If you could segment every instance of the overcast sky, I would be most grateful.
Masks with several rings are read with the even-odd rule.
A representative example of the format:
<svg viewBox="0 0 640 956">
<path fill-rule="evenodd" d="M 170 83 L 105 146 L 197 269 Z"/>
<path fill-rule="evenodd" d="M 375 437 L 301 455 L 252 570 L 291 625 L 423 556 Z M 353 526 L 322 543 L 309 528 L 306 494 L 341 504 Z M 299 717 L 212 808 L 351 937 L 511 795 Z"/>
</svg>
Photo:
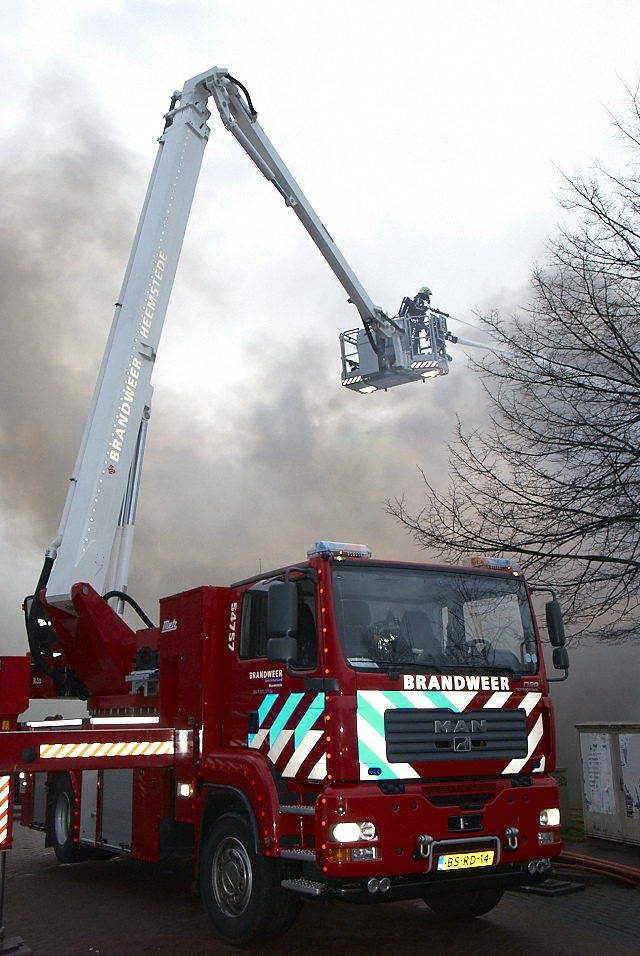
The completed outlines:
<svg viewBox="0 0 640 956">
<path fill-rule="evenodd" d="M 326 0 L 316 5 L 283 0 L 0 0 L 0 276 L 1 608 L 4 652 L 25 650 L 19 603 L 35 586 L 45 548 L 55 535 L 76 451 L 170 96 L 191 76 L 224 65 L 248 87 L 262 125 L 373 299 L 392 315 L 403 298 L 429 283 L 438 307 L 473 323 L 475 311 L 526 303 L 529 276 L 560 216 L 554 198 L 561 168 L 570 171 L 600 158 L 615 164 L 617 147 L 606 108 L 624 111 L 623 80 L 633 86 L 637 76 L 640 5 L 626 0 L 520 2 L 516 0 L 397 0 Z M 222 127 L 216 112 L 153 380 L 156 389 L 138 517 L 131 591 L 155 618 L 157 597 L 203 583 L 221 584 L 304 557 L 309 544 L 321 537 L 366 542 L 377 557 L 419 559 L 420 552 L 384 511 L 384 499 L 404 495 L 420 508 L 422 468 L 433 481 L 446 482 L 446 448 L 457 414 L 476 424 L 482 420 L 481 388 L 458 348 L 448 378 L 364 397 L 341 388 L 338 333 L 357 324 L 357 314 L 299 223 Z M 470 330 L 450 322 L 452 331 L 474 338 Z"/>
</svg>

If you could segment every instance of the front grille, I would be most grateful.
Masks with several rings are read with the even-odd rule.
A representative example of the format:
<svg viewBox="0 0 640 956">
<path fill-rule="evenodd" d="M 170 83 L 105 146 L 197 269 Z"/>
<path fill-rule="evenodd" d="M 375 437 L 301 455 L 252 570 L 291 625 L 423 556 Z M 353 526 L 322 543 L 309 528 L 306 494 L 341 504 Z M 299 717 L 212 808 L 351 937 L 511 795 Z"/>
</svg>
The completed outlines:
<svg viewBox="0 0 640 956">
<path fill-rule="evenodd" d="M 527 757 L 527 723 L 526 712 L 520 708 L 483 709 L 456 713 L 449 709 L 387 709 L 384 716 L 387 757 L 390 763 L 399 762 L 417 763 L 440 761 L 511 759 Z"/>
</svg>

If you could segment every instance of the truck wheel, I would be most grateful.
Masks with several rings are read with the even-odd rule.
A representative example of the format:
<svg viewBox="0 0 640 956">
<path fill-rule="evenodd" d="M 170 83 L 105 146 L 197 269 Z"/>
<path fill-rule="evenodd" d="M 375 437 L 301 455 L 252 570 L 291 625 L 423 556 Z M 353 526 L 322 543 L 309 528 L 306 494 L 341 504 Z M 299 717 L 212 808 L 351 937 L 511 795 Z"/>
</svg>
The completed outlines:
<svg viewBox="0 0 640 956">
<path fill-rule="evenodd" d="M 270 859 L 255 852 L 253 832 L 247 820 L 235 814 L 229 814 L 220 818 L 212 827 L 205 840 L 200 863 L 201 885 L 203 900 L 209 916 L 219 934 L 228 942 L 240 944 L 284 933 L 296 919 L 301 906 L 299 896 L 281 888 L 281 880 L 287 875 L 280 860 Z"/>
<path fill-rule="evenodd" d="M 87 860 L 88 850 L 74 842 L 74 831 L 73 822 L 75 807 L 75 796 L 69 775 L 64 775 L 58 779 L 54 787 L 50 805 L 50 815 L 49 834 L 56 857 L 62 863 L 73 863 Z"/>
<path fill-rule="evenodd" d="M 481 889 L 424 896 L 424 900 L 437 916 L 448 919 L 467 919 L 484 915 L 498 905 L 504 893 L 504 889 L 500 887 L 486 887 Z"/>
</svg>

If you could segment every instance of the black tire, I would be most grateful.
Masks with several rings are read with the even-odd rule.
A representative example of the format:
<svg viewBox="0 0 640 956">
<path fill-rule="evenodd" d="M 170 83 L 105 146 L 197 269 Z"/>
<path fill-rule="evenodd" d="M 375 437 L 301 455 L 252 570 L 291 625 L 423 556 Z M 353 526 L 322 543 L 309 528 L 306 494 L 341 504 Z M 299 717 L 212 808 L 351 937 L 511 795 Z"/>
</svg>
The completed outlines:
<svg viewBox="0 0 640 956">
<path fill-rule="evenodd" d="M 480 889 L 438 894 L 424 897 L 425 901 L 437 916 L 446 919 L 470 919 L 484 915 L 498 905 L 504 895 L 504 889 L 500 887 L 487 887 Z"/>
<path fill-rule="evenodd" d="M 287 874 L 283 861 L 269 858 L 255 852 L 254 837 L 250 824 L 245 818 L 235 814 L 227 814 L 219 819 L 207 834 L 202 851 L 199 868 L 201 889 L 204 905 L 215 928 L 222 938 L 231 943 L 241 944 L 282 934 L 293 924 L 301 908 L 300 898 L 294 893 L 281 889 L 281 881 Z"/>
<path fill-rule="evenodd" d="M 58 778 L 54 786 L 50 803 L 49 836 L 56 856 L 59 862 L 67 864 L 81 862 L 87 859 L 89 852 L 87 848 L 79 846 L 74 840 L 74 830 L 73 821 L 75 809 L 75 795 L 70 777 L 66 774 Z"/>
</svg>

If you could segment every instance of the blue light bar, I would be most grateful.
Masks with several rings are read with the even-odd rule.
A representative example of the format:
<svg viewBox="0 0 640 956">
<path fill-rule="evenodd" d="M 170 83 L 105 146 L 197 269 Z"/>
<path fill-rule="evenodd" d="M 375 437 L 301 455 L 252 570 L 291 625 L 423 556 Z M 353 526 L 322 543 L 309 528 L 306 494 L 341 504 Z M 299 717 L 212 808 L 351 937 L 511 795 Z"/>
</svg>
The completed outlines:
<svg viewBox="0 0 640 956">
<path fill-rule="evenodd" d="M 318 541 L 307 552 L 308 557 L 316 556 L 342 558 L 347 557 L 370 558 L 371 552 L 366 545 L 359 544 L 324 541 Z"/>
<path fill-rule="evenodd" d="M 495 558 L 483 556 L 472 556 L 465 561 L 465 566 L 476 568 L 482 568 L 505 571 L 511 571 L 515 573 L 520 573 L 522 569 L 516 560 L 509 558 Z"/>
</svg>

